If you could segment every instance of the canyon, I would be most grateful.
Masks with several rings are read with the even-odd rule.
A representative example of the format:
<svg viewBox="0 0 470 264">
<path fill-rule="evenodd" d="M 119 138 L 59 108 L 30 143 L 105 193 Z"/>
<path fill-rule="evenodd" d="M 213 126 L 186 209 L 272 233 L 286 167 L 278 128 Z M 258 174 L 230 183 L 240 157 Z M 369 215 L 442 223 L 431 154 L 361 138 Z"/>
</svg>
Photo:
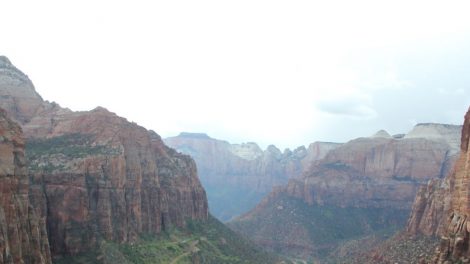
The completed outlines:
<svg viewBox="0 0 470 264">
<path fill-rule="evenodd" d="M 231 144 L 226 141 L 214 139 L 202 133 L 190 133 L 184 132 L 175 137 L 165 138 L 164 142 L 173 148 L 194 158 L 197 165 L 199 175 L 202 183 L 207 192 L 211 213 L 223 221 L 227 221 L 249 210 L 253 207 L 276 186 L 284 185 L 290 179 L 300 175 L 312 162 L 321 159 L 331 150 L 341 145 L 337 143 L 323 142 L 314 142 L 307 148 L 300 146 L 293 150 L 286 149 L 282 152 L 273 145 L 269 145 L 264 151 L 255 143 Z"/>
<path fill-rule="evenodd" d="M 255 143 L 232 144 L 201 133 L 182 133 L 178 136 L 164 139 L 156 133 L 100 107 L 87 111 L 74 111 L 44 100 L 36 91 L 30 79 L 5 57 L 0 56 L 0 110 L 0 153 L 0 259 L 2 263 L 168 263 L 181 260 L 185 263 L 242 263 L 291 263 L 288 259 L 264 252 L 251 242 L 228 229 L 211 215 L 209 209 L 232 229 L 249 238 L 264 249 L 302 260 L 324 261 L 335 256 L 348 256 L 348 248 L 370 247 L 373 251 L 359 253 L 364 259 L 355 263 L 386 263 L 394 249 L 402 252 L 402 259 L 410 258 L 405 249 L 411 245 L 420 247 L 413 255 L 416 260 L 442 264 L 470 260 L 470 230 L 468 221 L 469 165 L 470 112 L 466 114 L 464 126 L 429 123 L 417 124 L 408 134 L 392 135 L 382 130 L 371 136 L 354 139 L 344 144 L 321 142 L 282 151 L 272 145 L 263 150 Z M 404 228 L 403 232 L 382 243 L 385 238 Z M 438 244 L 434 253 L 428 250 Z"/>
<path fill-rule="evenodd" d="M 5 109 L 0 116 L 2 139 L 0 157 L 2 194 L 0 216 L 3 241 L 0 246 L 4 263 L 79 263 L 82 256 L 88 259 L 84 262 L 104 263 L 114 256 L 121 256 L 120 263 L 133 263 L 134 253 L 129 253 L 128 245 L 149 246 L 144 237 L 166 243 L 164 233 L 186 230 L 190 224 L 194 233 L 200 233 L 196 243 L 208 244 L 207 251 L 187 249 L 183 242 L 175 249 L 182 250 L 180 258 L 188 263 L 204 257 L 218 260 L 229 257 L 255 263 L 264 263 L 253 260 L 262 255 L 265 263 L 274 263 L 276 258 L 266 255 L 213 219 L 209 214 L 206 193 L 199 180 L 195 163 L 191 157 L 180 153 L 166 146 L 159 135 L 125 119 L 101 107 L 88 111 L 74 112 L 53 102 L 44 101 L 36 91 L 31 81 L 5 57 L 0 56 L 0 108 Z M 148 253 L 137 257 L 140 262 L 149 257 Z M 160 250 L 151 261 L 163 255 Z M 102 253 L 111 249 L 115 250 L 108 254 Z M 181 241 L 190 240 L 182 236 Z"/>
<path fill-rule="evenodd" d="M 391 136 L 382 130 L 370 137 L 354 139 L 328 152 L 323 159 L 313 161 L 310 167 L 303 172 L 301 177 L 290 179 L 286 185 L 276 188 L 252 210 L 230 222 L 228 226 L 249 237 L 269 250 L 282 252 L 288 255 L 293 255 L 316 259 L 327 258 L 329 253 L 346 241 L 379 232 L 386 231 L 393 233 L 405 225 L 418 189 L 430 179 L 441 179 L 449 172 L 457 158 L 459 149 L 457 142 L 460 137 L 461 126 L 425 123 L 416 125 L 407 135 Z"/>
</svg>

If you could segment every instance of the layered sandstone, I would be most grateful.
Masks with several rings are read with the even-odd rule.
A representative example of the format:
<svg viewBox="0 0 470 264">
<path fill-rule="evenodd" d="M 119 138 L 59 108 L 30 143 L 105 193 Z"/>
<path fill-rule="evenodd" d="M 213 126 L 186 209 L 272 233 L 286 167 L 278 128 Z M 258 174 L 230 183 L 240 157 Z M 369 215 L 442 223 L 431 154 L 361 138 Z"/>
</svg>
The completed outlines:
<svg viewBox="0 0 470 264">
<path fill-rule="evenodd" d="M 51 263 L 45 218 L 41 209 L 33 206 L 29 200 L 30 191 L 25 163 L 24 150 L 24 141 L 21 129 L 18 125 L 7 118 L 5 111 L 0 109 L 0 217 L 0 263 Z M 38 200 L 45 202 L 42 196 L 37 196 Z"/>
<path fill-rule="evenodd" d="M 468 219 L 470 212 L 469 194 L 470 192 L 470 171 L 469 166 L 470 162 L 469 149 L 470 127 L 470 110 L 465 116 L 464 124 L 462 131 L 460 151 L 460 155 L 453 169 L 443 181 L 436 183 L 438 188 L 429 188 L 423 191 L 417 196 L 409 222 L 407 230 L 410 234 L 415 234 L 422 233 L 426 234 L 437 235 L 441 237 L 441 242 L 433 259 L 433 263 L 449 263 L 458 262 L 467 263 L 470 259 L 470 223 Z M 435 183 L 431 183 L 427 186 L 431 186 Z"/>
<path fill-rule="evenodd" d="M 410 208 L 418 188 L 422 184 L 433 178 L 441 178 L 446 174 L 455 158 L 451 154 L 451 148 L 447 142 L 422 138 L 404 139 L 398 139 L 383 137 L 373 137 L 355 139 L 329 152 L 326 157 L 318 162 L 307 171 L 302 179 L 292 179 L 285 189 L 291 195 L 303 199 L 310 204 L 325 205 L 333 205 L 343 207 L 383 208 L 388 207 L 404 209 Z"/>
<path fill-rule="evenodd" d="M 133 242 L 142 234 L 157 234 L 171 226 L 183 226 L 187 219 L 207 219 L 208 213 L 206 194 L 199 181 L 195 163 L 189 156 L 181 154 L 167 147 L 157 134 L 99 107 L 91 111 L 77 112 L 62 108 L 58 104 L 45 102 L 35 91 L 30 80 L 3 57 L 0 64 L 0 85 L 1 105 L 7 109 L 8 115 L 21 122 L 27 141 L 26 154 L 31 175 L 30 196 L 35 207 L 41 209 L 42 217 L 47 218 L 47 227 L 52 255 L 61 255 L 76 254 L 93 249 L 101 239 L 111 240 L 120 243 Z M 41 203 L 40 197 L 45 197 L 46 202 Z"/>
<path fill-rule="evenodd" d="M 289 179 L 299 175 L 314 161 L 322 158 L 331 150 L 341 145 L 336 143 L 316 142 L 311 144 L 308 149 L 302 146 L 292 151 L 287 149 L 283 152 L 271 144 L 264 151 L 255 143 L 231 144 L 227 142 L 211 138 L 205 134 L 191 133 L 182 133 L 178 136 L 164 139 L 167 144 L 181 152 L 190 155 L 195 159 L 200 177 L 208 193 L 209 202 L 212 212 L 222 220 L 228 220 L 237 215 L 244 212 L 252 207 L 275 186 L 286 184 Z"/>
<path fill-rule="evenodd" d="M 201 179 L 204 183 L 211 184 L 229 184 L 249 188 L 262 192 L 270 191 L 273 186 L 281 185 L 286 183 L 288 179 L 299 175 L 303 170 L 304 166 L 308 165 L 313 161 L 324 157 L 329 150 L 333 149 L 340 145 L 335 143 L 316 142 L 311 144 L 308 149 L 302 146 L 292 151 L 287 149 L 283 152 L 273 145 L 268 146 L 264 151 L 255 143 L 232 144 L 195 133 L 181 133 L 179 136 L 166 138 L 165 143 L 179 151 L 192 156 L 197 163 Z"/>
<path fill-rule="evenodd" d="M 249 236 L 261 245 L 273 250 L 288 249 L 283 252 L 289 254 L 302 254 L 313 257 L 334 249 L 342 239 L 350 239 L 358 235 L 366 235 L 385 228 L 400 228 L 405 224 L 416 194 L 420 186 L 431 179 L 442 179 L 450 169 L 456 158 L 447 139 L 426 136 L 409 138 L 403 137 L 392 137 L 384 132 L 380 132 L 371 137 L 355 139 L 328 152 L 324 158 L 313 162 L 300 178 L 290 179 L 287 185 L 275 189 L 254 209 L 230 223 L 231 227 Z M 442 210 L 442 204 L 434 203 L 427 213 L 432 214 Z M 326 238 L 332 236 L 336 238 L 328 241 L 314 238 L 318 232 L 323 232 Z M 307 230 L 310 235 L 300 235 L 296 233 L 299 229 Z M 311 211 L 307 218 L 298 213 Z M 283 235 L 273 239 L 273 233 L 279 233 Z M 270 220 L 264 220 L 263 216 L 270 216 Z M 286 203 L 292 206 L 286 211 Z M 354 230 L 359 233 L 353 234 L 348 230 Z"/>
</svg>

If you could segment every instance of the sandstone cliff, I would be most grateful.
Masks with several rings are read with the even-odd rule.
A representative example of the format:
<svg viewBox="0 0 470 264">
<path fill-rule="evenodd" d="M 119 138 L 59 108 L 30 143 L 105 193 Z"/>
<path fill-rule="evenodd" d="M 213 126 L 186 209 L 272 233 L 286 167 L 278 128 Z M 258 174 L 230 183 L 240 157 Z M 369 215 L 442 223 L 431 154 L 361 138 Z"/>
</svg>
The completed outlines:
<svg viewBox="0 0 470 264">
<path fill-rule="evenodd" d="M 326 157 L 318 162 L 307 171 L 302 179 L 292 179 L 285 189 L 291 195 L 303 199 L 310 204 L 326 205 L 324 204 L 346 207 L 372 207 L 381 208 L 390 207 L 404 209 L 409 209 L 415 196 L 417 190 L 420 185 L 430 179 L 443 177 L 449 169 L 455 157 L 451 155 L 451 146 L 444 141 L 440 140 L 430 140 L 425 138 L 399 139 L 380 137 L 355 139 L 329 152 Z"/>
<path fill-rule="evenodd" d="M 460 155 L 452 171 L 448 174 L 446 178 L 439 182 L 430 182 L 427 188 L 423 188 L 416 197 L 412 213 L 409 220 L 407 229 L 408 233 L 414 235 L 422 233 L 428 235 L 437 235 L 441 237 L 441 242 L 432 261 L 434 263 L 468 262 L 470 258 L 470 250 L 469 246 L 470 238 L 470 224 L 467 219 L 470 214 L 469 192 L 470 190 L 470 171 L 468 168 L 470 163 L 469 148 L 470 126 L 470 110 L 465 116 L 464 125 L 462 131 L 460 151 Z"/>
<path fill-rule="evenodd" d="M 117 116 L 103 108 L 97 108 L 91 111 L 77 112 L 62 108 L 58 104 L 45 102 L 35 91 L 30 80 L 10 63 L 6 58 L 2 56 L 0 66 L 0 106 L 5 107 L 9 116 L 20 122 L 27 140 L 26 154 L 31 176 L 30 193 L 31 201 L 35 208 L 40 208 L 41 217 L 46 218 L 50 247 L 53 255 L 72 255 L 92 249 L 102 239 L 120 242 L 134 242 L 140 234 L 156 234 L 171 226 L 183 226 L 187 219 L 207 219 L 208 215 L 206 195 L 197 176 L 196 165 L 189 156 L 180 154 L 166 146 L 157 134 Z M 41 197 L 45 197 L 45 202 L 41 203 Z"/>
<path fill-rule="evenodd" d="M 204 134 L 192 133 L 182 133 L 178 136 L 164 139 L 167 144 L 181 152 L 192 156 L 196 162 L 201 180 L 207 191 L 211 212 L 222 220 L 229 220 L 233 217 L 247 211 L 255 205 L 275 186 L 286 184 L 289 179 L 300 175 L 304 169 L 309 167 L 312 162 L 322 158 L 331 150 L 341 145 L 336 143 L 316 142 L 309 145 L 308 149 L 302 146 L 292 151 L 287 149 L 283 152 L 271 144 L 264 151 L 255 143 L 234 144 L 211 138 Z"/>
<path fill-rule="evenodd" d="M 0 263 L 51 263 L 46 227 L 45 217 L 41 215 L 45 212 L 41 212 L 41 208 L 36 208 L 31 205 L 29 201 L 29 197 L 32 193 L 28 189 L 29 184 L 25 164 L 23 135 L 19 126 L 7 118 L 5 111 L 0 109 Z M 45 202 L 44 198 L 39 196 L 38 199 Z"/>
<path fill-rule="evenodd" d="M 257 242 L 272 250 L 289 249 L 286 254 L 303 254 L 312 257 L 319 256 L 336 247 L 338 242 L 392 227 L 399 228 L 404 226 L 419 186 L 431 179 L 443 178 L 450 169 L 456 158 L 449 142 L 460 136 L 452 132 L 444 137 L 429 137 L 425 134 L 421 137 L 392 137 L 383 131 L 371 137 L 355 139 L 328 152 L 323 159 L 313 162 L 300 178 L 291 179 L 286 186 L 276 188 L 254 209 L 230 223 L 231 227 L 252 238 Z M 314 238 L 319 232 L 334 238 L 327 240 Z M 460 126 L 441 125 L 454 131 L 460 129 Z M 432 210 L 441 210 L 440 204 L 435 203 Z M 266 215 L 275 220 L 264 220 Z M 307 216 L 302 216 L 306 212 L 312 212 Z M 283 234 L 274 238 L 273 234 Z M 347 218 L 346 222 L 338 220 Z M 345 230 L 343 226 L 350 226 Z M 352 228 L 356 233 L 350 232 Z M 289 204 L 289 210 L 285 209 Z"/>
<path fill-rule="evenodd" d="M 268 146 L 264 151 L 255 143 L 233 144 L 223 141 L 211 138 L 204 134 L 190 133 L 182 133 L 178 136 L 164 139 L 165 143 L 179 151 L 192 156 L 198 165 L 201 181 L 208 184 L 229 184 L 249 188 L 261 192 L 270 191 L 273 186 L 285 184 L 289 178 L 300 175 L 303 170 L 304 166 L 308 165 L 313 161 L 323 158 L 329 150 L 333 149 L 340 145 L 336 143 L 317 142 L 310 145 L 308 149 L 304 147 L 299 147 L 292 151 L 287 148 L 283 153 L 273 145 Z"/>
</svg>

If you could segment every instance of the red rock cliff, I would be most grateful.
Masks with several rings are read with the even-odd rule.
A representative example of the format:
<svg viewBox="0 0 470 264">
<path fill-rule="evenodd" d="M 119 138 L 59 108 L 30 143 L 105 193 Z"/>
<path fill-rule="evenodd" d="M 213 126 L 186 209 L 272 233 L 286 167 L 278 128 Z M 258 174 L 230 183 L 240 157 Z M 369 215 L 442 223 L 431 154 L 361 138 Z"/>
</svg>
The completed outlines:
<svg viewBox="0 0 470 264">
<path fill-rule="evenodd" d="M 450 155 L 451 147 L 443 140 L 431 140 L 423 138 L 402 139 L 384 138 L 360 138 L 351 141 L 329 152 L 324 159 L 317 162 L 305 173 L 303 178 L 291 180 L 286 189 L 290 195 L 301 198 L 310 204 L 327 205 L 333 205 L 342 207 L 385 208 L 410 209 L 419 185 L 433 178 L 442 178 L 455 159 Z"/>
<path fill-rule="evenodd" d="M 112 113 L 103 108 L 97 108 L 91 111 L 77 112 L 62 108 L 58 104 L 45 102 L 37 94 L 28 78 L 3 58 L 4 64 L 0 63 L 0 104 L 7 109 L 8 115 L 20 122 L 27 139 L 26 150 L 28 163 L 31 173 L 31 200 L 36 208 L 40 208 L 43 217 L 47 217 L 47 226 L 52 255 L 75 254 L 86 251 L 96 246 L 100 239 L 112 240 L 118 242 L 131 242 L 136 240 L 140 234 L 157 234 L 167 227 L 184 225 L 186 219 L 206 219 L 208 215 L 206 195 L 198 179 L 195 163 L 190 157 L 179 153 L 167 147 L 157 134 Z M 40 202 L 40 197 L 45 197 L 45 203 Z"/>
<path fill-rule="evenodd" d="M 45 217 L 40 217 L 37 209 L 33 208 L 29 201 L 29 193 L 27 173 L 25 165 L 24 150 L 24 142 L 21 129 L 18 125 L 7 118 L 5 111 L 0 109 L 0 263 L 51 263 L 50 254 L 45 221 Z"/>
<path fill-rule="evenodd" d="M 462 130 L 460 155 L 452 171 L 448 174 L 446 178 L 440 182 L 431 182 L 426 189 L 422 189 L 415 200 L 412 213 L 409 221 L 407 230 L 410 234 L 423 233 L 428 235 L 433 234 L 441 236 L 441 242 L 432 263 L 451 263 L 461 261 L 465 264 L 470 258 L 470 224 L 469 220 L 470 212 L 470 158 L 469 148 L 470 126 L 470 109 L 465 116 L 464 125 Z"/>
</svg>

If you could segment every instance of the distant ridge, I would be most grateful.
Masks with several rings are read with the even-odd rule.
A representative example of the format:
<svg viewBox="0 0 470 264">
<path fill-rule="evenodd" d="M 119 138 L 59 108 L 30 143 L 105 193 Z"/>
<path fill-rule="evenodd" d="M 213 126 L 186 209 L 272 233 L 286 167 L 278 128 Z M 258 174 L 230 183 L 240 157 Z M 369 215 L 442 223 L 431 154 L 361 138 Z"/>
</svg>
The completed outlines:
<svg viewBox="0 0 470 264">
<path fill-rule="evenodd" d="M 210 138 L 207 134 L 203 133 L 196 133 L 186 132 L 182 132 L 177 136 L 181 137 L 190 138 L 207 139 L 211 139 Z"/>
</svg>

